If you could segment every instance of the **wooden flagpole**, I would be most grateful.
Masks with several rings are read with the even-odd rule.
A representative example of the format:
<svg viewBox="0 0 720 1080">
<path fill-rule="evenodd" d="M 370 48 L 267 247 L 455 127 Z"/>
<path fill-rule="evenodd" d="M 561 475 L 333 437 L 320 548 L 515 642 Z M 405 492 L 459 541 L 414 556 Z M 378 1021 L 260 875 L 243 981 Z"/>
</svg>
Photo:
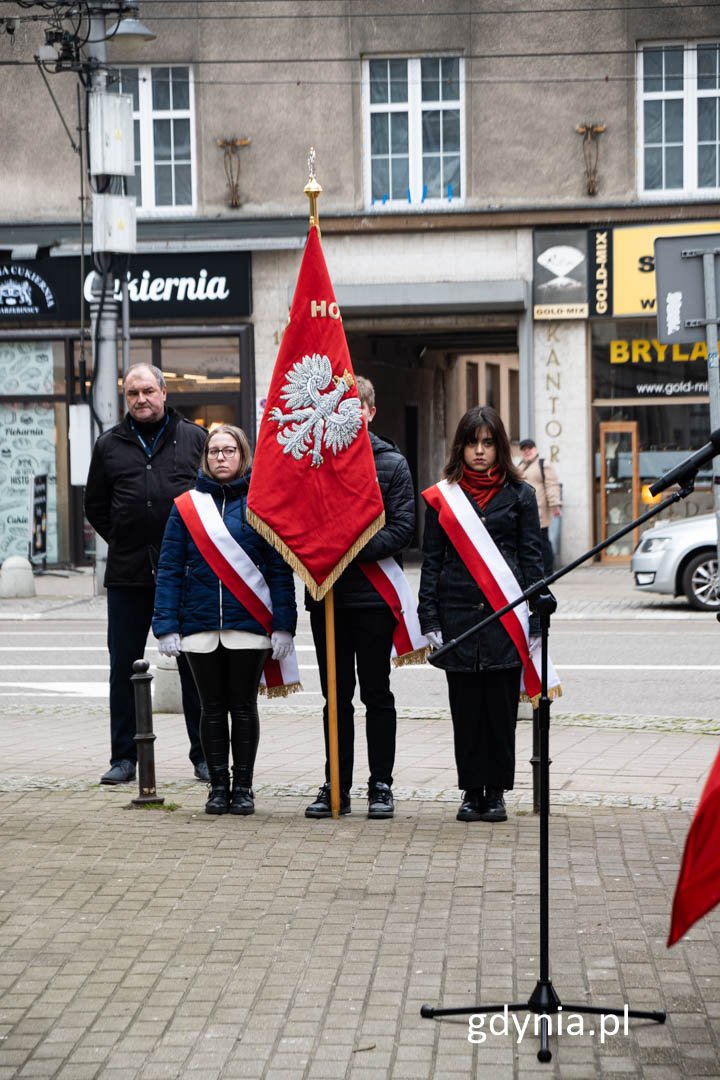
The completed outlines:
<svg viewBox="0 0 720 1080">
<path fill-rule="evenodd" d="M 340 815 L 339 745 L 338 736 L 337 691 L 336 666 L 334 604 L 334 589 L 330 588 L 324 598 L 325 629 L 326 643 L 328 731 L 328 751 L 330 776 L 331 816 L 337 819 Z M 308 159 L 309 178 L 304 190 L 309 200 L 309 226 L 315 228 L 320 237 L 318 202 L 322 189 L 315 175 L 315 150 L 311 147 Z"/>
<path fill-rule="evenodd" d="M 339 745 L 338 736 L 337 693 L 335 643 L 334 591 L 331 587 L 324 597 L 327 677 L 328 737 L 328 751 L 330 776 L 331 814 L 333 818 L 338 818 L 340 813 Z"/>
</svg>

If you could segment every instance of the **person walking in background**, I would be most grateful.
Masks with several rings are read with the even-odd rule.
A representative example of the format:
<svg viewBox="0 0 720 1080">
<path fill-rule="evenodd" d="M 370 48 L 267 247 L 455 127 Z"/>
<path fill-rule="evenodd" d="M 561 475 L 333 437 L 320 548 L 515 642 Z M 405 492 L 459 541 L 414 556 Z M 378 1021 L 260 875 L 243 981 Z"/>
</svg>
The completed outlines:
<svg viewBox="0 0 720 1080">
<path fill-rule="evenodd" d="M 153 365 L 139 364 L 130 367 L 123 381 L 127 412 L 124 420 L 99 436 L 93 451 L 85 493 L 85 514 L 90 524 L 109 546 L 104 582 L 107 592 L 111 746 L 110 768 L 101 776 L 101 784 L 114 785 L 134 781 L 137 760 L 135 708 L 131 681 L 133 662 L 144 655 L 153 613 L 156 569 L 163 533 L 174 498 L 193 484 L 206 432 L 167 406 L 167 391 L 162 371 Z M 197 780 L 209 779 L 199 736 L 200 703 L 194 681 L 184 658 L 178 662 L 185 719 L 190 745 L 190 757 Z"/>
<path fill-rule="evenodd" d="M 559 518 L 562 510 L 561 487 L 555 468 L 540 456 L 535 442 L 530 437 L 520 441 L 519 446 L 523 459 L 518 468 L 523 479 L 535 489 L 540 519 L 543 544 L 543 557 L 545 577 L 553 572 L 555 555 L 550 537 L 550 527 L 554 518 Z"/>
<path fill-rule="evenodd" d="M 396 737 L 396 708 L 390 685 L 391 656 L 396 619 L 391 609 L 358 565 L 392 557 L 400 563 L 400 553 L 412 538 L 415 524 L 415 505 L 413 485 L 408 463 L 392 441 L 369 434 L 385 509 L 385 525 L 371 539 L 334 584 L 336 670 L 341 814 L 350 813 L 354 755 L 354 714 L 353 699 L 356 683 L 355 664 L 361 697 L 366 709 L 366 734 L 370 774 L 368 781 L 368 818 L 391 818 L 395 812 L 392 788 Z M 326 751 L 325 782 L 320 786 L 317 798 L 304 812 L 307 818 L 331 817 L 329 768 L 327 690 L 327 660 L 324 603 L 314 601 L 305 593 L 319 666 L 322 692 L 325 699 L 323 718 Z M 376 414 L 374 387 L 370 380 L 358 375 L 356 381 L 363 416 L 368 425 Z"/>
<path fill-rule="evenodd" d="M 532 488 L 522 481 L 512 462 L 510 444 L 500 416 L 492 407 L 472 407 L 461 419 L 453 439 L 441 482 L 422 493 L 427 504 L 418 610 L 422 630 L 435 648 L 465 632 L 499 608 L 498 592 L 515 581 L 522 591 L 543 577 L 542 542 L 537 505 Z M 515 735 L 522 665 L 527 661 L 530 635 L 540 634 L 537 618 L 528 620 L 525 606 L 493 622 L 435 661 L 446 672 L 459 786 L 465 793 L 456 820 L 499 822 L 507 819 L 503 792 L 514 787 Z"/>
<path fill-rule="evenodd" d="M 222 424 L 207 437 L 194 491 L 178 498 L 170 514 L 160 553 L 153 624 L 161 654 L 186 657 L 196 681 L 202 704 L 200 735 L 210 775 L 210 793 L 205 813 L 248 815 L 254 813 L 253 773 L 259 739 L 258 694 L 260 679 L 268 658 L 283 662 L 292 654 L 297 615 L 292 571 L 282 558 L 246 521 L 246 505 L 250 474 L 251 448 L 242 429 Z M 233 780 L 231 789 L 229 766 L 230 747 L 233 761 Z"/>
</svg>

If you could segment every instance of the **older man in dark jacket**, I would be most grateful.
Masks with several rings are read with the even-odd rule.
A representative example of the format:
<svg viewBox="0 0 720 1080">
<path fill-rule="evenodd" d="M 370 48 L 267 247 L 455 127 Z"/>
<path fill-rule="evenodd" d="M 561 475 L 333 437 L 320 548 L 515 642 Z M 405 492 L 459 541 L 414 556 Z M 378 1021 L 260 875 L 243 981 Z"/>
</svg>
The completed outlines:
<svg viewBox="0 0 720 1080">
<path fill-rule="evenodd" d="M 354 716 L 355 664 L 361 697 L 366 709 L 366 732 L 370 773 L 368 784 L 368 818 L 390 818 L 394 812 L 392 789 L 396 734 L 396 714 L 394 698 L 390 688 L 390 664 L 393 634 L 396 622 L 391 610 L 357 564 L 395 556 L 400 563 L 399 554 L 412 538 L 415 522 L 415 496 L 408 464 L 394 443 L 369 433 L 385 510 L 385 525 L 368 543 L 340 577 L 334 587 L 336 667 L 341 814 L 349 814 L 354 755 Z M 317 798 L 305 811 L 306 818 L 322 818 L 331 816 L 329 776 L 326 645 L 324 607 L 323 602 L 313 602 L 306 593 L 306 606 L 310 612 L 311 626 L 319 664 L 322 691 L 326 701 L 323 712 L 326 753 L 325 783 L 320 787 Z M 357 387 L 364 419 L 369 423 L 376 413 L 374 391 L 370 381 L 358 375 Z"/>
<path fill-rule="evenodd" d="M 124 381 L 127 414 L 122 422 L 100 435 L 94 447 L 85 494 L 85 511 L 88 521 L 109 546 L 104 584 L 107 590 L 111 742 L 110 769 L 100 778 L 103 784 L 113 785 L 134 780 L 137 756 L 135 740 L 136 724 L 131 679 L 133 662 L 143 656 L 152 619 L 154 603 L 154 575 L 163 534 L 174 498 L 192 486 L 207 433 L 166 406 L 167 393 L 162 372 L 152 365 L 138 364 L 129 368 Z M 190 741 L 190 755 L 197 779 L 208 780 L 199 734 L 200 702 L 185 656 L 178 659 L 186 724 Z"/>
</svg>

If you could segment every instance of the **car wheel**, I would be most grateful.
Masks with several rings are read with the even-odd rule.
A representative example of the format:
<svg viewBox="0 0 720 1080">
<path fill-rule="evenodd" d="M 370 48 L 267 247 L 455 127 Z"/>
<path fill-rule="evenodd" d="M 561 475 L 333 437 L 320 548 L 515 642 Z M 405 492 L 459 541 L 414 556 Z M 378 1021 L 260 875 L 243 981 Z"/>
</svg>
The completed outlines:
<svg viewBox="0 0 720 1080">
<path fill-rule="evenodd" d="M 685 568 L 682 578 L 682 589 L 691 606 L 698 610 L 720 610 L 720 581 L 718 577 L 718 568 L 717 555 L 713 552 L 702 552 L 691 559 Z"/>
</svg>

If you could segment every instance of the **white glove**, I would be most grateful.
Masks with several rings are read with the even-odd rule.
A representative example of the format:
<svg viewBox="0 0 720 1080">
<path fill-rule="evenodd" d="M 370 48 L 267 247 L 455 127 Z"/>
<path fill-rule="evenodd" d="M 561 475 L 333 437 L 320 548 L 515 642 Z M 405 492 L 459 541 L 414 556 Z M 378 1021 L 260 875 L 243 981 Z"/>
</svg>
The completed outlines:
<svg viewBox="0 0 720 1080">
<path fill-rule="evenodd" d="M 271 635 L 272 655 L 272 659 L 279 661 L 285 659 L 291 652 L 293 641 L 292 635 L 286 631 L 273 631 Z"/>
<path fill-rule="evenodd" d="M 443 636 L 441 630 L 437 629 L 437 630 L 428 630 L 425 635 L 428 640 L 434 649 L 439 649 L 443 644 Z"/>
<path fill-rule="evenodd" d="M 530 635 L 529 640 L 529 650 L 531 654 L 536 647 L 539 649 L 541 645 L 541 635 Z"/>
<path fill-rule="evenodd" d="M 158 650 L 161 656 L 177 657 L 181 651 L 181 641 L 179 633 L 172 633 L 163 635 L 158 638 Z"/>
</svg>

